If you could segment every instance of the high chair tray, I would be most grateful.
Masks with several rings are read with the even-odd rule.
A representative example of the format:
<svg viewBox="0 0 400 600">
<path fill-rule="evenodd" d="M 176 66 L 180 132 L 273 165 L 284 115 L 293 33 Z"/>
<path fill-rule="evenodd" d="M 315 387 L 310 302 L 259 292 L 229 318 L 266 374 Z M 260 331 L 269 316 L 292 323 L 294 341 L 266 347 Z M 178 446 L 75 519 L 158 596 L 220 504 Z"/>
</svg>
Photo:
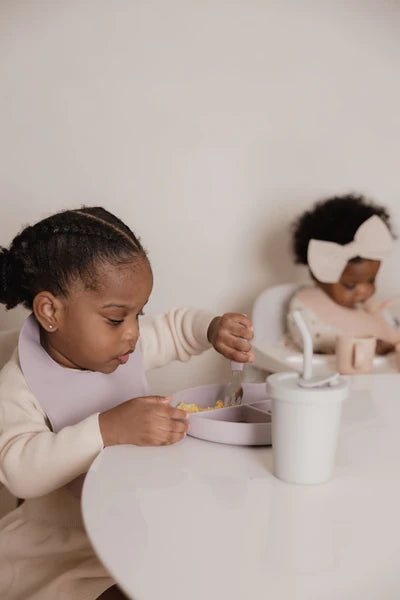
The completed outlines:
<svg viewBox="0 0 400 600">
<path fill-rule="evenodd" d="M 189 418 L 190 427 L 188 434 L 197 438 L 214 442 L 237 445 L 271 445 L 271 403 L 267 396 L 265 383 L 243 383 L 243 400 L 241 405 L 223 408 L 219 408 L 202 412 L 190 413 Z M 213 407 L 218 400 L 223 400 L 227 384 L 211 384 L 179 391 L 173 395 L 172 405 L 176 406 L 181 402 L 188 404 L 195 404 L 201 408 Z"/>
<path fill-rule="evenodd" d="M 274 345 L 264 341 L 257 340 L 252 342 L 252 349 L 255 355 L 255 361 L 254 366 L 270 372 L 290 371 L 291 370 L 301 372 L 303 364 L 303 357 L 302 353 L 276 344 Z M 395 352 L 393 352 L 386 355 L 378 355 L 374 357 L 372 372 L 377 374 L 398 373 L 399 370 L 397 365 Z M 312 361 L 312 368 L 315 375 L 323 374 L 336 370 L 336 358 L 335 354 L 314 354 Z"/>
</svg>

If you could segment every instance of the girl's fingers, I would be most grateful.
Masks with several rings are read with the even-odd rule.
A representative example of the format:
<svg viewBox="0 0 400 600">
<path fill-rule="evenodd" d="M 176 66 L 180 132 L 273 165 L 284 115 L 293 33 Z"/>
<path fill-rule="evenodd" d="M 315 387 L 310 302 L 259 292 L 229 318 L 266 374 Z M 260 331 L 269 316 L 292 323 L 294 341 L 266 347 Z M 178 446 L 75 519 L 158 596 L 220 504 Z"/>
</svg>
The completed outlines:
<svg viewBox="0 0 400 600">
<path fill-rule="evenodd" d="M 249 353 L 251 350 L 251 344 L 247 341 L 236 337 L 231 335 L 228 335 L 221 340 L 215 347 L 221 352 L 223 347 L 239 351 L 243 353 Z"/>
<path fill-rule="evenodd" d="M 251 350 L 251 345 L 249 341 L 230 335 L 224 341 L 225 344 L 230 347 L 236 350 L 238 350 L 242 352 L 250 352 Z"/>
<path fill-rule="evenodd" d="M 231 321 L 224 325 L 221 329 L 221 335 L 232 335 L 240 338 L 244 338 L 248 340 L 252 339 L 254 334 L 251 326 L 244 326 L 236 321 Z"/>
<path fill-rule="evenodd" d="M 150 403 L 156 405 L 155 414 L 166 419 L 175 419 L 180 421 L 182 420 L 186 421 L 188 418 L 188 413 L 181 409 L 173 407 L 169 404 L 172 400 L 171 395 L 166 397 L 149 397 L 145 399 Z"/>
<path fill-rule="evenodd" d="M 235 316 L 235 321 L 239 322 L 242 325 L 247 328 L 251 331 L 253 330 L 253 324 L 251 320 L 245 315 L 238 314 L 238 316 Z"/>
<path fill-rule="evenodd" d="M 224 313 L 221 318 L 222 322 L 226 323 L 227 322 L 236 322 L 241 324 L 245 327 L 252 328 L 252 321 L 245 315 L 241 313 L 231 312 L 227 313 Z"/>
<path fill-rule="evenodd" d="M 187 421 L 189 414 L 184 410 L 180 409 L 169 406 L 160 406 L 159 410 L 157 411 L 157 415 L 163 418 L 168 420 L 173 419 L 180 421 Z"/>
<path fill-rule="evenodd" d="M 183 423 L 182 421 L 178 421 L 163 419 L 159 422 L 157 429 L 170 434 L 181 433 L 186 433 L 189 428 L 189 423 Z"/>
<path fill-rule="evenodd" d="M 253 352 L 243 352 L 232 347 L 226 344 L 221 344 L 218 349 L 220 353 L 221 353 L 227 358 L 234 361 L 246 363 L 247 362 L 254 362 L 255 358 Z"/>
<path fill-rule="evenodd" d="M 167 421 L 163 418 L 160 425 L 152 423 L 152 426 L 147 431 L 143 432 L 139 445 L 152 446 L 167 445 L 175 443 L 184 438 L 188 430 L 188 424 L 186 424 L 181 422 L 171 421 L 172 425 L 169 429 L 162 424 Z"/>
<path fill-rule="evenodd" d="M 137 400 L 141 400 L 149 404 L 157 405 L 161 404 L 163 405 L 167 405 L 172 401 L 172 397 L 170 396 L 148 396 L 144 397 L 135 399 Z"/>
</svg>

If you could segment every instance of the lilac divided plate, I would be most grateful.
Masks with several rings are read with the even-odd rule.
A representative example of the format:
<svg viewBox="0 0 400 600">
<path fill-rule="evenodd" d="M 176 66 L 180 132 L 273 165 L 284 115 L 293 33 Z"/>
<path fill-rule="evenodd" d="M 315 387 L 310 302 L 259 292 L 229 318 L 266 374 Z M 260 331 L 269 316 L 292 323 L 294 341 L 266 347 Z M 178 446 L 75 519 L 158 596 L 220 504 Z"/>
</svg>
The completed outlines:
<svg viewBox="0 0 400 600">
<path fill-rule="evenodd" d="M 190 424 L 189 435 L 205 440 L 214 442 L 238 445 L 271 445 L 271 402 L 267 397 L 265 383 L 243 383 L 243 393 L 242 405 L 195 413 L 190 413 L 189 420 Z M 211 384 L 180 391 L 174 394 L 171 405 L 176 406 L 181 402 L 189 404 L 193 403 L 202 408 L 213 407 L 218 399 L 223 399 L 228 384 Z"/>
</svg>

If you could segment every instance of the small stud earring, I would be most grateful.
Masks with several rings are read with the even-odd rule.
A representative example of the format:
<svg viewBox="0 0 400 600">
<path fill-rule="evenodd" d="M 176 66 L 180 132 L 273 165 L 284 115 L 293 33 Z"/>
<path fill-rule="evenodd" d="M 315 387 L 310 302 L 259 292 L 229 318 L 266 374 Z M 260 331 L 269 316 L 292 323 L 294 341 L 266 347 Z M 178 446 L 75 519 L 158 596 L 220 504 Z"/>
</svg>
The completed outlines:
<svg viewBox="0 0 400 600">
<path fill-rule="evenodd" d="M 48 327 L 50 328 L 48 329 L 52 329 L 53 327 L 54 326 L 50 324 Z"/>
</svg>

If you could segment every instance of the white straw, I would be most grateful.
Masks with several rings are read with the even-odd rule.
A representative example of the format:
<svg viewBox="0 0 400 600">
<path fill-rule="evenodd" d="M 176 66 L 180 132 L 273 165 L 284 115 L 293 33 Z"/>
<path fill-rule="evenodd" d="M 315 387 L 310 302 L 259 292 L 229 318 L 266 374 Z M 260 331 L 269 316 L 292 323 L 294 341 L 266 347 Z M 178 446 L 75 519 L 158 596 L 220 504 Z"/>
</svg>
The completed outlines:
<svg viewBox="0 0 400 600">
<path fill-rule="evenodd" d="M 313 346 L 311 335 L 304 320 L 303 316 L 300 311 L 295 311 L 293 314 L 294 319 L 303 339 L 303 374 L 302 376 L 304 380 L 311 379 L 312 375 L 312 368 Z"/>
</svg>

